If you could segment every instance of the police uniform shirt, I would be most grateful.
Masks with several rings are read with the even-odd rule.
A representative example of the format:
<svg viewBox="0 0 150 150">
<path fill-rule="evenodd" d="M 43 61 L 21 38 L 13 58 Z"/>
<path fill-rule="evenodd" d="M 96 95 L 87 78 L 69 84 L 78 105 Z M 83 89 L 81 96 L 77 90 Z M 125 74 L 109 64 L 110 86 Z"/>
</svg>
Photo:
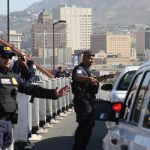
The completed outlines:
<svg viewBox="0 0 150 150">
<path fill-rule="evenodd" d="M 22 78 L 15 73 L 14 74 L 11 70 L 7 70 L 0 68 L 0 73 L 1 73 L 8 76 L 14 76 L 16 79 L 18 83 L 18 91 L 22 93 L 26 93 L 25 94 L 33 96 L 39 98 L 55 99 L 59 98 L 53 93 L 55 93 L 55 89 L 47 89 L 37 85 L 30 84 L 26 84 Z"/>
<path fill-rule="evenodd" d="M 87 76 L 88 77 L 93 76 L 93 75 L 89 69 L 90 68 L 83 68 L 85 67 L 81 64 L 74 69 L 72 78 L 74 81 L 74 82 L 78 83 L 77 86 L 78 86 L 82 89 L 83 89 L 87 90 L 85 91 L 92 94 L 93 96 L 93 94 L 97 94 L 99 88 L 99 84 L 95 85 L 97 86 L 92 86 L 89 81 L 79 82 L 75 80 L 76 77 L 81 76 Z"/>
<path fill-rule="evenodd" d="M 85 69 L 81 67 L 78 67 L 75 72 L 74 77 L 81 76 L 91 76 L 87 74 L 87 70 L 86 72 Z"/>
</svg>

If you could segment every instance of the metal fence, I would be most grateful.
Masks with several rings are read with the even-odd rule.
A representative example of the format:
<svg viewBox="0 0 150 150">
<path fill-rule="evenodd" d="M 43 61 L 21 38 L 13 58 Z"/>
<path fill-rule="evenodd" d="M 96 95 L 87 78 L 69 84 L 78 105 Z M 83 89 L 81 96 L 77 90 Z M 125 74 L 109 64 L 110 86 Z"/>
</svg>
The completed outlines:
<svg viewBox="0 0 150 150">
<path fill-rule="evenodd" d="M 36 141 L 41 139 L 42 135 L 42 134 L 39 133 L 43 133 L 47 132 L 47 127 L 51 127 L 53 123 L 57 123 L 59 121 L 55 119 L 59 111 L 61 115 L 59 115 L 61 118 L 67 115 L 66 114 L 73 110 L 72 105 L 73 95 L 71 91 L 70 90 L 69 94 L 59 98 L 56 100 L 48 99 L 34 98 L 34 102 L 32 103 L 30 102 L 31 98 L 31 96 L 20 93 L 17 94 L 18 108 L 18 122 L 14 127 L 14 134 L 15 142 L 20 142 L 20 141 L 24 142 L 28 142 L 29 140 L 33 141 L 36 140 Z M 57 87 L 61 88 L 62 87 L 66 85 L 70 86 L 70 78 L 53 78 L 49 79 L 43 80 L 33 83 L 49 89 L 54 89 Z M 108 96 L 108 94 L 110 93 L 102 91 L 99 87 L 99 91 L 95 98 L 100 99 L 107 100 Z M 102 85 L 101 83 L 100 86 Z"/>
</svg>

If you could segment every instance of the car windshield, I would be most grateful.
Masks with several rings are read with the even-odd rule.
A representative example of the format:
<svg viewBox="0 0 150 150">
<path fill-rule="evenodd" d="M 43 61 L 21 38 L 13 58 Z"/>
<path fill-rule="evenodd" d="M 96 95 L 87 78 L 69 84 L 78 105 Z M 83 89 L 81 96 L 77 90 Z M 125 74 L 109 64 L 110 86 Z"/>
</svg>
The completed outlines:
<svg viewBox="0 0 150 150">
<path fill-rule="evenodd" d="M 118 92 L 119 90 L 122 91 L 120 90 L 124 91 L 127 91 L 128 88 L 134 75 L 136 71 L 130 71 L 125 74 L 124 75 L 120 81 L 117 88 Z"/>
</svg>

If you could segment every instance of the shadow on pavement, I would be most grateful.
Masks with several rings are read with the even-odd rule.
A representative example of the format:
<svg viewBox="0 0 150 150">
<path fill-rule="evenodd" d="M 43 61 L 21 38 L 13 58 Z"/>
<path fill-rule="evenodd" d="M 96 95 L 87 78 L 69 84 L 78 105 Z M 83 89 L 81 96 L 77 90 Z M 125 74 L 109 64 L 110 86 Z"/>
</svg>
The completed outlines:
<svg viewBox="0 0 150 150">
<path fill-rule="evenodd" d="M 64 136 L 60 137 L 57 137 L 46 139 L 36 143 L 36 145 L 31 149 L 34 150 L 71 150 L 71 148 L 73 144 L 73 137 L 71 136 Z"/>
<path fill-rule="evenodd" d="M 33 146 L 32 150 L 71 150 L 74 140 L 73 136 L 63 136 L 59 137 L 55 137 L 46 139 L 36 143 L 34 147 Z M 102 140 L 106 134 L 107 132 L 107 130 L 104 122 L 98 121 L 96 121 L 95 127 L 93 129 L 92 137 L 91 137 L 87 150 L 102 150 Z"/>
</svg>

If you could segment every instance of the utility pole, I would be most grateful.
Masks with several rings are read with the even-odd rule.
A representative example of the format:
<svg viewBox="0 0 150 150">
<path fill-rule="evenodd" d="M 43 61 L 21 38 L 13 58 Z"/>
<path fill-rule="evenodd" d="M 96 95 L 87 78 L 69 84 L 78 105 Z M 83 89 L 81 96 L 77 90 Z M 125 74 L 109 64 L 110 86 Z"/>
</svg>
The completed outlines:
<svg viewBox="0 0 150 150">
<path fill-rule="evenodd" d="M 60 20 L 54 23 L 53 24 L 53 73 L 55 73 L 55 39 L 54 34 L 55 36 L 54 30 L 54 26 L 59 23 L 66 23 L 66 21 L 64 20 Z"/>
<path fill-rule="evenodd" d="M 43 35 L 43 52 L 44 64 L 43 65 L 45 69 L 45 63 L 46 65 L 45 60 L 45 30 L 44 28 Z"/>
<path fill-rule="evenodd" d="M 7 41 L 9 42 L 10 41 L 9 37 L 10 33 L 10 29 L 9 16 L 9 0 L 7 0 Z"/>
</svg>

